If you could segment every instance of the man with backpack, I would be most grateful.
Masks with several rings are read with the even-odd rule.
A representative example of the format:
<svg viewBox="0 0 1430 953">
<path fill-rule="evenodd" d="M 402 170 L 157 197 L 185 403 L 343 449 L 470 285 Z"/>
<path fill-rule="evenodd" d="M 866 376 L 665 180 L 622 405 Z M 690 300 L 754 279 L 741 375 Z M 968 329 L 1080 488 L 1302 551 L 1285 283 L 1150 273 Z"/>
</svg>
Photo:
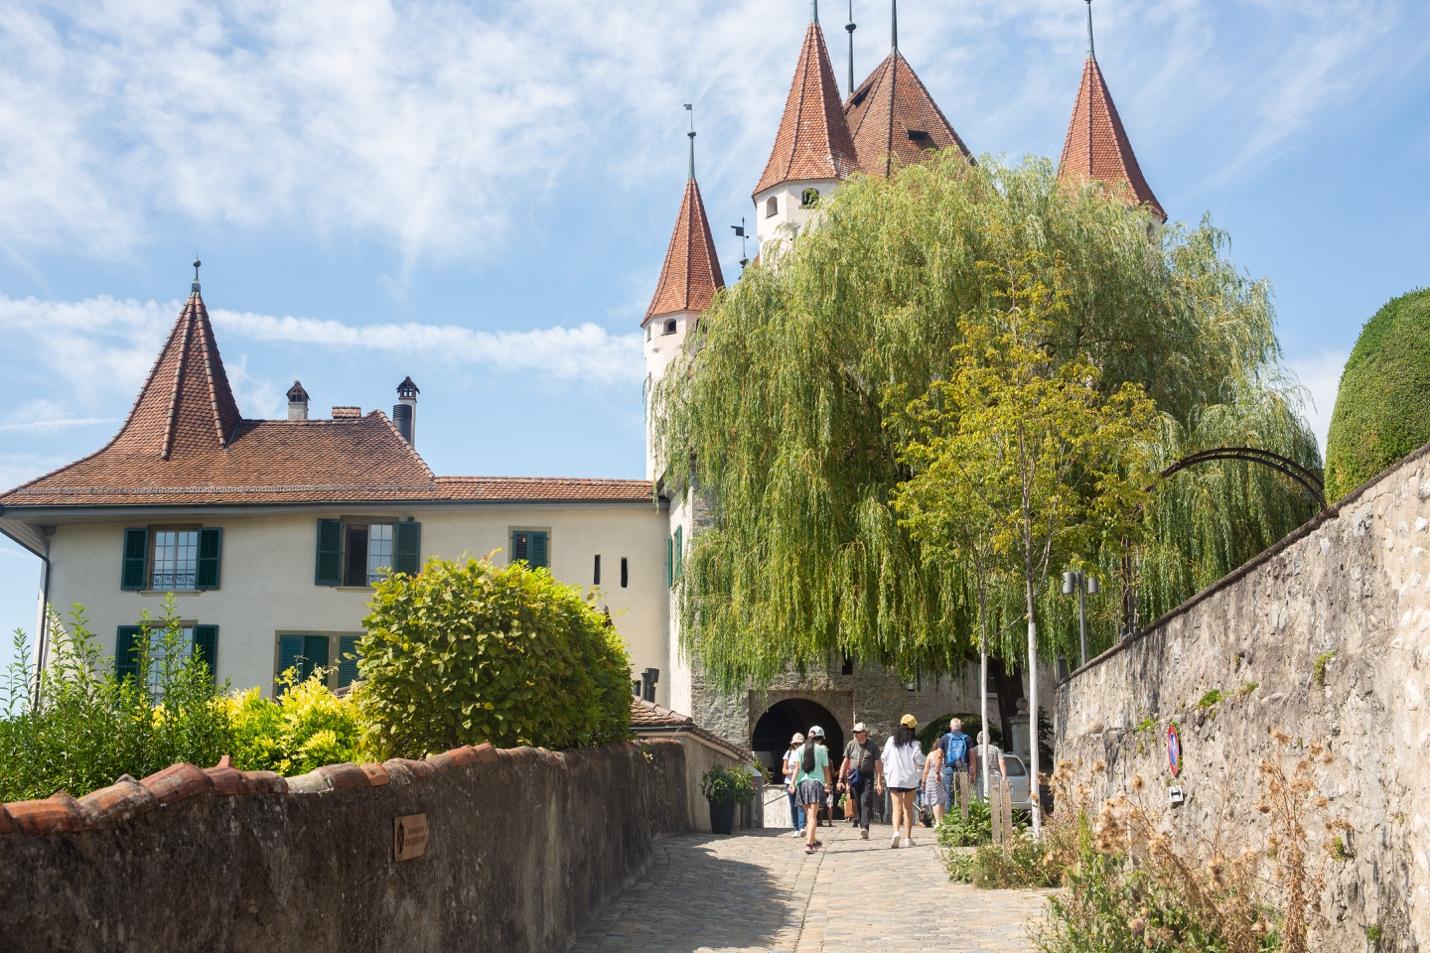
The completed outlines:
<svg viewBox="0 0 1430 953">
<path fill-rule="evenodd" d="M 954 717 L 950 722 L 949 731 L 940 738 L 938 743 L 943 755 L 942 773 L 946 795 L 945 810 L 951 810 L 954 804 L 955 778 L 957 773 L 969 774 L 969 754 L 972 746 L 971 739 L 963 732 L 961 719 Z"/>
<path fill-rule="evenodd" d="M 880 749 L 868 736 L 866 725 L 861 721 L 854 726 L 854 739 L 846 745 L 839 773 L 840 784 L 846 790 L 856 806 L 856 816 L 862 839 L 868 840 L 876 788 L 882 793 L 882 759 Z"/>
</svg>

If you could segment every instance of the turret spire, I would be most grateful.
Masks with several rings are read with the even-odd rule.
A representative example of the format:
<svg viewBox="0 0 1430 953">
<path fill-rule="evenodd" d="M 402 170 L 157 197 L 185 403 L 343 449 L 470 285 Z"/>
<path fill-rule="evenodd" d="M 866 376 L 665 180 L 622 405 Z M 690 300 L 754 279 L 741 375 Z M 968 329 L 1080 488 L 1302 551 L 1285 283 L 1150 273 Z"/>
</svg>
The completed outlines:
<svg viewBox="0 0 1430 953">
<path fill-rule="evenodd" d="M 812 0 L 812 21 L 817 24 L 819 21 L 818 4 L 818 0 Z"/>
<path fill-rule="evenodd" d="M 694 127 L 693 118 L 693 104 L 687 103 L 684 106 L 685 110 L 690 113 L 690 130 L 687 135 L 689 139 L 689 177 L 692 181 L 695 177 L 695 140 L 697 134 Z"/>
<path fill-rule="evenodd" d="M 853 0 L 849 0 L 849 21 L 846 25 L 846 30 L 848 34 L 849 47 L 848 68 L 849 83 L 848 89 L 851 94 L 854 88 L 855 79 L 854 66 L 854 34 L 856 27 L 853 14 Z"/>
<path fill-rule="evenodd" d="M 1095 51 L 1092 6 L 1092 0 L 1086 0 L 1087 6 L 1087 23 L 1088 45 L 1088 53 L 1089 57 L 1095 57 Z"/>
<path fill-rule="evenodd" d="M 194 276 L 191 288 L 191 293 L 196 294 L 200 293 L 200 289 L 199 270 L 202 263 L 196 253 L 193 263 L 194 271 Z"/>
<path fill-rule="evenodd" d="M 898 23 L 897 0 L 891 0 L 892 13 L 891 28 L 891 47 L 894 51 L 898 49 Z"/>
</svg>

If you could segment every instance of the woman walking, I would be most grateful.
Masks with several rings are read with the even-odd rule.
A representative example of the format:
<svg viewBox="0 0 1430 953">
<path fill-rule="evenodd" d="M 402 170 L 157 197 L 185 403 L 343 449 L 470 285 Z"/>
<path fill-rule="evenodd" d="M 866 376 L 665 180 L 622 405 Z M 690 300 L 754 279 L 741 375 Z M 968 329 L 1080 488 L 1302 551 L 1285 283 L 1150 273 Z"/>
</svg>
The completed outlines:
<svg viewBox="0 0 1430 953">
<path fill-rule="evenodd" d="M 798 750 L 798 771 L 795 778 L 798 800 L 805 808 L 806 854 L 813 854 L 821 844 L 817 837 L 819 812 L 825 801 L 826 791 L 832 789 L 832 779 L 828 751 L 823 743 L 824 731 L 820 725 L 814 725 L 809 730 L 807 740 Z"/>
<path fill-rule="evenodd" d="M 801 748 L 805 740 L 803 733 L 796 732 L 792 737 L 788 748 L 783 758 L 783 772 L 793 830 L 791 836 L 803 836 L 805 824 L 803 807 L 800 803 L 795 782 Z"/>
<path fill-rule="evenodd" d="M 950 792 L 946 788 L 942 769 L 944 757 L 942 747 L 935 745 L 930 751 L 924 763 L 921 778 L 925 806 L 931 808 L 934 818 L 934 827 L 939 825 L 944 815 Z"/>
<path fill-rule="evenodd" d="M 918 724 L 913 714 L 905 714 L 900 721 L 900 725 L 886 743 L 882 758 L 884 769 L 885 782 L 891 794 L 894 831 L 890 844 L 890 848 L 913 847 L 912 835 L 914 791 L 919 783 L 925 759 L 915 734 Z"/>
</svg>

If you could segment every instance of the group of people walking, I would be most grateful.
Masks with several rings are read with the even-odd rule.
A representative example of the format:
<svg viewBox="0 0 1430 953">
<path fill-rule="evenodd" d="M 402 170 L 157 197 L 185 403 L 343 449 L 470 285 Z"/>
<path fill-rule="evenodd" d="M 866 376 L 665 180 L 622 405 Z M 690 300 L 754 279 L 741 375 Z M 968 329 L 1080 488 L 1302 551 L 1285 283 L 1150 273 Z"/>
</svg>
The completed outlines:
<svg viewBox="0 0 1430 953">
<path fill-rule="evenodd" d="M 974 791 L 986 772 L 992 784 L 1008 772 L 1002 750 L 988 743 L 986 733 L 980 730 L 976 747 L 962 730 L 962 720 L 955 718 L 926 755 L 916 735 L 918 723 L 913 714 L 906 714 L 881 749 L 870 737 L 864 721 L 854 725 L 854 739 L 846 745 L 837 772 L 832 766 L 822 726 L 816 725 L 792 737 L 782 765 L 795 836 L 804 836 L 806 853 L 813 853 L 823 845 L 817 836 L 821 811 L 831 819 L 836 794 L 846 794 L 851 822 L 860 829 L 861 839 L 868 839 L 876 797 L 881 799 L 886 788 L 890 795 L 893 829 L 890 848 L 911 847 L 916 795 L 921 790 L 937 824 L 951 807 L 958 774 L 967 776 Z"/>
</svg>

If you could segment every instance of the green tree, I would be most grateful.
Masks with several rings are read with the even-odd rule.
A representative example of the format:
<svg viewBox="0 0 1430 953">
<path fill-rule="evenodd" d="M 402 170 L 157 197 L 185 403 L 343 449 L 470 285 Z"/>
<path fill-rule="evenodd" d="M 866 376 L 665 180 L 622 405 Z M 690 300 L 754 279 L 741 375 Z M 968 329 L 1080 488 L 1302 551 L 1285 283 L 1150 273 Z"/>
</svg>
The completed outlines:
<svg viewBox="0 0 1430 953">
<path fill-rule="evenodd" d="M 359 684 L 355 692 L 370 734 L 368 742 L 378 756 L 418 756 L 484 740 L 503 747 L 527 744 L 559 749 L 604 744 L 629 736 L 630 664 L 620 637 L 609 620 L 579 590 L 556 581 L 546 569 L 529 569 L 524 561 L 499 568 L 486 560 L 449 561 L 433 558 L 414 576 L 394 573 L 377 583 L 359 647 Z"/>
<path fill-rule="evenodd" d="M 686 354 L 656 390 L 668 412 L 656 427 L 670 492 L 695 487 L 711 504 L 711 524 L 692 540 L 679 595 L 684 645 L 707 674 L 728 685 L 769 678 L 789 665 L 821 667 L 840 653 L 912 672 L 961 670 L 975 641 L 976 588 L 969 568 L 929 559 L 890 506 L 893 488 L 908 476 L 887 420 L 892 389 L 911 399 L 948 374 L 962 316 L 984 312 L 1002 295 L 1001 275 L 1026 266 L 1061 302 L 1044 347 L 1059 360 L 1083 359 L 1101 370 L 1100 387 L 1108 395 L 1125 383 L 1141 384 L 1167 422 L 1163 433 L 1191 437 L 1211 408 L 1225 408 L 1227 417 L 1271 403 L 1294 409 L 1295 395 L 1283 378 L 1267 288 L 1244 277 L 1225 256 L 1226 238 L 1208 224 L 1150 234 L 1146 215 L 1097 190 L 1066 190 L 1043 159 L 1012 168 L 989 159 L 974 166 L 954 157 L 904 169 L 891 179 L 856 178 L 839 189 L 823 210 L 820 229 L 801 236 L 776 267 L 753 267 L 720 296 L 697 326 Z M 1236 481 L 1212 481 L 1208 472 L 1241 473 L 1233 463 L 1170 482 L 1167 492 L 1200 493 L 1217 509 L 1216 530 L 1235 537 L 1264 519 L 1246 542 L 1214 549 L 1190 576 L 1160 562 L 1139 563 L 1138 600 L 1153 591 L 1181 600 L 1302 522 L 1312 510 L 1273 474 L 1245 477 L 1286 505 L 1266 515 L 1245 509 L 1261 497 L 1216 495 Z M 1232 420 L 1219 429 L 1319 468 L 1313 440 L 1301 417 L 1292 411 L 1258 433 L 1259 420 Z M 1075 642 L 1065 601 L 1040 593 L 1050 651 Z M 1098 563 L 1118 572 L 1121 548 L 1098 555 Z M 1011 639 L 993 638 L 995 652 L 1014 658 Z M 1162 542 L 1173 551 L 1183 544 L 1174 535 Z"/>
<path fill-rule="evenodd" d="M 1430 289 L 1422 289 L 1391 300 L 1367 322 L 1344 368 L 1328 436 L 1327 471 L 1327 493 L 1330 500 L 1337 500 L 1390 465 L 1430 441 Z"/>
<path fill-rule="evenodd" d="M 1155 408 L 1139 384 L 1124 383 L 1107 395 L 1099 387 L 1100 372 L 1085 359 L 1057 359 L 1045 344 L 1065 303 L 1028 268 L 990 278 L 990 285 L 1004 284 L 996 303 L 959 321 L 962 337 L 953 347 L 949 374 L 889 417 L 890 428 L 900 435 L 899 458 L 911 475 L 893 489 L 893 507 L 921 545 L 925 560 L 948 562 L 950 574 L 966 563 L 988 561 L 988 570 L 1016 579 L 1022 596 L 1029 678 L 1031 777 L 1038 778 L 1037 603 L 1053 565 L 1084 559 L 1102 549 L 1105 541 L 1124 545 L 1136 531 L 1153 474 L 1146 469 L 1147 447 L 1155 437 Z M 1038 800 L 1033 798 L 1032 820 L 1035 837 L 1041 828 Z"/>
</svg>

